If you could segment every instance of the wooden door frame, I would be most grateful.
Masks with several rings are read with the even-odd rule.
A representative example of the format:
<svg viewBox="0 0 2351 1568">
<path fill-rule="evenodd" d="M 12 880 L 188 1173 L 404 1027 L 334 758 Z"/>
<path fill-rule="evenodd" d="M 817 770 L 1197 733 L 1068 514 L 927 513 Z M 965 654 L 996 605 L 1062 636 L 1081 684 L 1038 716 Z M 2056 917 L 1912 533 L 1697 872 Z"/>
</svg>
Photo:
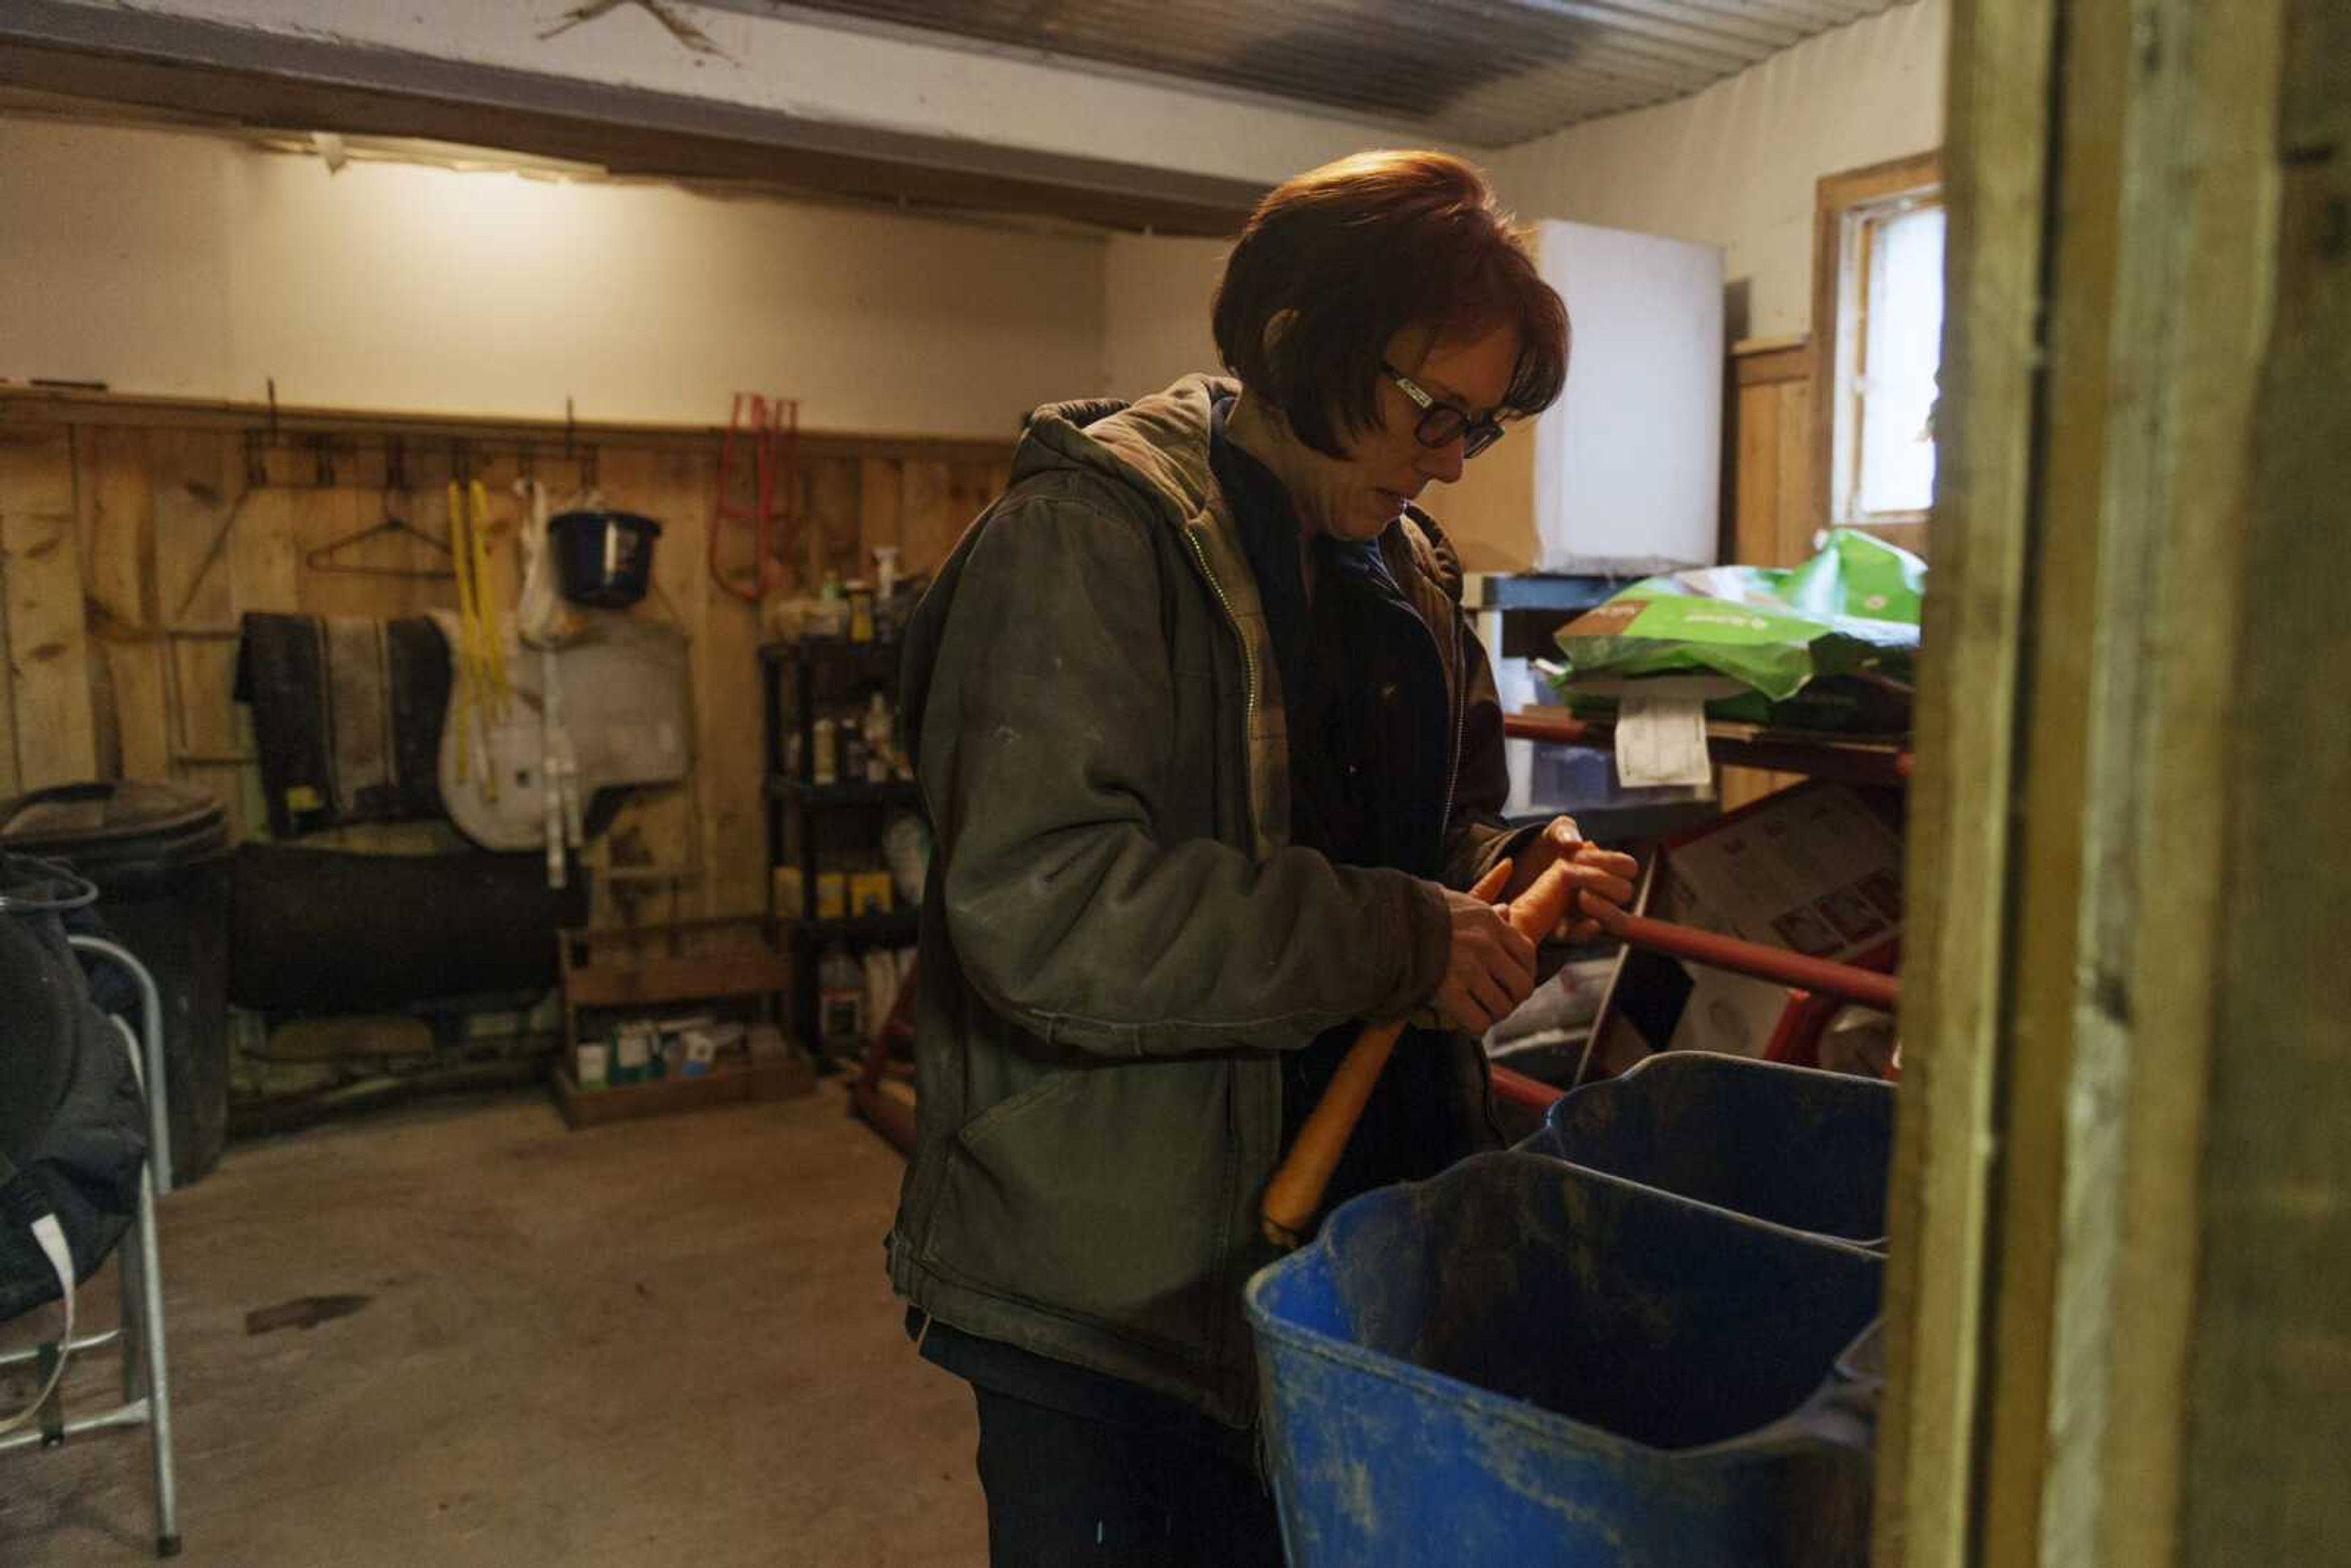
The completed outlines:
<svg viewBox="0 0 2351 1568">
<path fill-rule="evenodd" d="M 2336 1479 L 2350 1342 L 2337 1305 L 2351 1291 L 2351 1174 L 2322 1130 L 2351 1107 L 2351 1077 L 2335 1070 L 2351 992 L 2325 922 L 2351 883 L 2351 830 L 2309 805 L 2351 789 L 2351 747 L 2311 742 L 2341 720 L 2319 697 L 2351 647 L 2325 583 L 2294 552 L 2342 544 L 2308 526 L 2309 508 L 2351 492 L 2351 421 L 2327 363 L 2351 342 L 2340 214 L 2351 208 L 2351 129 L 2331 51 L 2302 40 L 2279 113 L 2287 14 L 2323 43 L 2351 44 L 2346 0 L 2250 0 L 2221 12 L 2197 0 L 1955 0 L 1950 56 L 1946 402 L 1909 842 L 1904 1092 L 1889 1218 L 1887 1405 L 1880 1430 L 1876 1562 L 1934 1568 L 2032 1563 L 2095 1568 L 2314 1560 L 2294 1545 L 2351 1534 L 2351 1507 Z M 2271 323 L 2273 298 L 2301 304 L 2304 321 Z M 2284 650 L 2263 623 L 2283 614 L 2299 640 Z"/>
</svg>

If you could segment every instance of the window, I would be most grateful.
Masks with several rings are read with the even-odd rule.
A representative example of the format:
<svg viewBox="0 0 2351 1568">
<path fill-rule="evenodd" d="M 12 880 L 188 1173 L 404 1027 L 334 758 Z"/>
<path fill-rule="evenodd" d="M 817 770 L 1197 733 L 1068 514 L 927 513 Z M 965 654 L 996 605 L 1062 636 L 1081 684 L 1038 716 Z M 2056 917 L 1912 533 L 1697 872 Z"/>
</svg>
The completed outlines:
<svg viewBox="0 0 2351 1568">
<path fill-rule="evenodd" d="M 1820 515 L 1834 525 L 1886 528 L 1917 545 L 1932 502 L 1936 464 L 1934 423 L 1942 320 L 1945 218 L 1936 157 L 1931 154 L 1821 180 L 1816 231 L 1815 329 Z"/>
</svg>

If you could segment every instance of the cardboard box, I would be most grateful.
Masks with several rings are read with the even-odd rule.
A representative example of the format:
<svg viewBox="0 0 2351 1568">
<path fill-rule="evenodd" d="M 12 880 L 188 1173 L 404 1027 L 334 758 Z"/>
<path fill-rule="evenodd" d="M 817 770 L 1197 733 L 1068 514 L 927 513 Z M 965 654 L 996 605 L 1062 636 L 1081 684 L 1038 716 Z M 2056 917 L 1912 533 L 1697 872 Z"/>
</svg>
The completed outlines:
<svg viewBox="0 0 2351 1568">
<path fill-rule="evenodd" d="M 1645 873 L 1635 911 L 1681 925 L 1882 972 L 1895 968 L 1902 928 L 1902 841 L 1896 796 L 1814 780 L 1769 796 L 1736 812 L 1665 841 Z M 1623 955 L 1599 1009 L 1594 1061 L 1604 1071 L 1620 1071 L 1657 1049 L 1702 1050 L 1756 1057 L 1765 1054 L 1792 995 L 1781 985 L 1631 949 Z"/>
</svg>

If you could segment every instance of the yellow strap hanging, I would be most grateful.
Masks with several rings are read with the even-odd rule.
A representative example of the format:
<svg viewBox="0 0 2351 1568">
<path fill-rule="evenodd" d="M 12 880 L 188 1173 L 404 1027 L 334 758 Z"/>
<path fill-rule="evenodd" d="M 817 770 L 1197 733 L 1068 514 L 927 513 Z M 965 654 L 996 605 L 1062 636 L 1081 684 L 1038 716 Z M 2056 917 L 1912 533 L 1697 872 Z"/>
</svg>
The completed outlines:
<svg viewBox="0 0 2351 1568">
<path fill-rule="evenodd" d="M 461 782 L 470 779 L 469 742 L 473 714 L 474 688 L 471 625 L 470 554 L 465 535 L 464 507 L 460 487 L 453 478 L 447 488 L 451 559 L 459 601 L 457 638 L 452 651 L 456 693 L 451 721 L 455 725 L 456 776 Z"/>
<path fill-rule="evenodd" d="M 478 479 L 470 482 L 468 535 L 473 554 L 474 612 L 479 624 L 478 637 L 496 714 L 503 719 L 511 700 L 511 687 L 506 663 L 500 619 L 494 603 L 487 538 L 489 503 L 486 485 Z"/>
<path fill-rule="evenodd" d="M 492 802 L 497 799 L 498 780 L 488 738 L 496 695 L 489 679 L 489 657 L 482 633 L 482 613 L 486 599 L 486 548 L 481 544 L 482 517 L 469 507 L 470 497 L 454 478 L 448 486 L 452 559 L 457 580 L 460 632 L 457 659 L 459 685 L 457 774 L 461 782 L 469 779 L 470 732 L 477 722 L 481 727 L 482 793 Z"/>
</svg>

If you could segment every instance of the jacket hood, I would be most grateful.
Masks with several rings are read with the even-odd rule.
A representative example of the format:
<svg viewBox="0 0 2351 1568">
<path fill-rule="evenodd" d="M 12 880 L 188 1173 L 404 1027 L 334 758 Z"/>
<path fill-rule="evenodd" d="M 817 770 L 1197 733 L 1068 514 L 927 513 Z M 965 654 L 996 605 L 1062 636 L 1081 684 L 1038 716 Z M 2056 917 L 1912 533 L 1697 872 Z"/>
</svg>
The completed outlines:
<svg viewBox="0 0 2351 1568">
<path fill-rule="evenodd" d="M 1215 401 L 1238 395 L 1240 383 L 1227 378 L 1191 374 L 1156 394 L 1131 402 L 1114 399 L 1082 400 L 1043 405 L 1029 414 L 1010 470 L 1014 482 L 1032 474 L 1070 466 L 1092 471 L 1139 491 L 1178 525 L 1218 509 L 1217 489 L 1207 458 Z M 1393 570 L 1407 562 L 1457 604 L 1463 591 L 1463 574 L 1457 555 L 1434 518 L 1416 506 L 1407 506 L 1404 517 L 1380 538 Z"/>
<path fill-rule="evenodd" d="M 1215 400 L 1238 394 L 1238 383 L 1222 378 L 1192 374 L 1158 393 L 1131 402 L 1105 398 L 1043 405 L 1029 414 L 1010 469 L 1013 484 L 1040 472 L 1073 467 L 1094 473 L 1137 491 L 1179 525 L 1214 508 L 1217 488 L 1207 462 Z"/>
</svg>

